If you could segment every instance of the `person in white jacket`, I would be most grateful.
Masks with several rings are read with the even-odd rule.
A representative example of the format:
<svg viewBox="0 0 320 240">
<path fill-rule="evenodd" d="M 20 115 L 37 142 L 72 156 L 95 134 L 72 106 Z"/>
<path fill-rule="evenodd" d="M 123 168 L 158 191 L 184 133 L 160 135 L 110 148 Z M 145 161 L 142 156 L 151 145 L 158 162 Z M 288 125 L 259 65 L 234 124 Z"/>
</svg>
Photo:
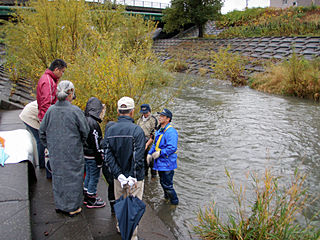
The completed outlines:
<svg viewBox="0 0 320 240">
<path fill-rule="evenodd" d="M 40 140 L 39 135 L 40 122 L 38 118 L 38 105 L 36 100 L 32 102 L 31 102 L 25 106 L 19 116 L 22 121 L 23 121 L 27 128 L 32 134 L 34 137 L 36 141 L 38 154 L 39 167 L 41 168 L 45 168 L 45 149 Z"/>
</svg>

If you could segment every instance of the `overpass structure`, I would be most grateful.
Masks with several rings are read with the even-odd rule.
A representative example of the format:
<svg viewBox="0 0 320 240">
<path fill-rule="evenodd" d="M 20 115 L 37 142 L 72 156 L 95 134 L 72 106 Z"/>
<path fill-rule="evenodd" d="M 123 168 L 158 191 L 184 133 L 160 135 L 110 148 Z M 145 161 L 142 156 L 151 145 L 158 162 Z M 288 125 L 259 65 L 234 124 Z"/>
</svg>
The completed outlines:
<svg viewBox="0 0 320 240">
<path fill-rule="evenodd" d="M 146 1 L 136 0 L 119 0 L 114 3 L 124 5 L 126 10 L 125 13 L 131 15 L 140 15 L 144 17 L 144 19 L 149 20 L 160 21 L 163 15 L 161 11 L 170 5 L 168 4 L 157 2 Z M 18 5 L 16 5 L 16 0 L 3 0 L 0 4 L 0 19 L 6 19 L 10 17 L 15 10 L 15 9 L 24 7 L 27 0 L 19 0 L 17 1 Z M 97 3 L 101 3 L 101 0 L 85 0 L 88 2 Z"/>
</svg>

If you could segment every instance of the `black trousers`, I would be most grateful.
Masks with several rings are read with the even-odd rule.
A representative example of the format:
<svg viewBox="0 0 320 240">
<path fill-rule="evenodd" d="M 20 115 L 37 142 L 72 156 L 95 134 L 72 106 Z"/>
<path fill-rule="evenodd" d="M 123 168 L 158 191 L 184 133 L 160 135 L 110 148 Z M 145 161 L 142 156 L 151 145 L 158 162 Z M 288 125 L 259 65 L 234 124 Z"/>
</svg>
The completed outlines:
<svg viewBox="0 0 320 240">
<path fill-rule="evenodd" d="M 111 205 L 114 204 L 115 199 L 114 190 L 114 178 L 109 169 L 107 166 L 103 165 L 102 170 L 102 172 L 109 186 L 108 187 L 108 199 Z"/>
</svg>

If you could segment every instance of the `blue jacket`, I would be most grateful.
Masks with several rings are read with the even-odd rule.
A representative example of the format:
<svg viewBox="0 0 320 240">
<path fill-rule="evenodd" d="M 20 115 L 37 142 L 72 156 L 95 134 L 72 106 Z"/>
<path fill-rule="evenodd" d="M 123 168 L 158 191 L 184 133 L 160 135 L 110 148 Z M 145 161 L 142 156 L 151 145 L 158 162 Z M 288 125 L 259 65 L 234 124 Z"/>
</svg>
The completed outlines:
<svg viewBox="0 0 320 240">
<path fill-rule="evenodd" d="M 164 129 L 160 129 L 156 132 L 154 144 L 152 146 L 149 152 L 149 154 L 151 154 L 156 151 L 156 146 L 159 138 L 163 133 L 163 135 L 160 142 L 159 147 L 161 149 L 161 153 L 159 158 L 155 160 L 154 161 L 154 165 L 153 169 L 160 171 L 168 171 L 173 170 L 177 168 L 177 153 L 176 155 L 178 140 L 178 134 L 176 130 L 172 127 L 170 123 L 169 122 Z"/>
<path fill-rule="evenodd" d="M 139 125 L 133 124 L 134 120 L 128 116 L 119 116 L 118 121 L 107 129 L 106 136 L 101 144 L 106 146 L 105 160 L 107 163 L 111 173 L 113 174 L 116 180 L 121 173 L 127 177 L 131 176 L 135 178 L 139 181 L 143 180 L 145 176 L 144 165 L 145 140 L 145 136 L 143 131 Z"/>
</svg>

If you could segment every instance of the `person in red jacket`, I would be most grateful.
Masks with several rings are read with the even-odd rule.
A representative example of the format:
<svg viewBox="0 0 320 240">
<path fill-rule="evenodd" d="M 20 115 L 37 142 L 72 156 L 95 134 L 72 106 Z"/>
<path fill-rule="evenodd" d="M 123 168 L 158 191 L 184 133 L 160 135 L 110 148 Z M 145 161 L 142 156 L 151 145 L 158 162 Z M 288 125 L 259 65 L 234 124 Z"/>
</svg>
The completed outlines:
<svg viewBox="0 0 320 240">
<path fill-rule="evenodd" d="M 41 77 L 38 82 L 37 87 L 37 95 L 38 113 L 38 117 L 40 124 L 50 106 L 55 104 L 57 102 L 57 98 L 56 94 L 57 90 L 57 85 L 59 80 L 62 76 L 64 72 L 68 65 L 61 59 L 57 59 L 52 62 L 50 66 Z M 46 175 L 48 179 L 52 178 L 50 165 L 49 160 L 46 165 Z"/>
<path fill-rule="evenodd" d="M 37 87 L 37 93 L 38 113 L 38 117 L 40 122 L 41 122 L 46 112 L 51 105 L 55 104 L 57 100 L 56 93 L 57 85 L 59 80 L 62 76 L 64 72 L 67 67 L 67 65 L 64 61 L 60 59 L 57 59 L 52 62 L 50 66 L 41 77 L 38 82 Z"/>
</svg>

